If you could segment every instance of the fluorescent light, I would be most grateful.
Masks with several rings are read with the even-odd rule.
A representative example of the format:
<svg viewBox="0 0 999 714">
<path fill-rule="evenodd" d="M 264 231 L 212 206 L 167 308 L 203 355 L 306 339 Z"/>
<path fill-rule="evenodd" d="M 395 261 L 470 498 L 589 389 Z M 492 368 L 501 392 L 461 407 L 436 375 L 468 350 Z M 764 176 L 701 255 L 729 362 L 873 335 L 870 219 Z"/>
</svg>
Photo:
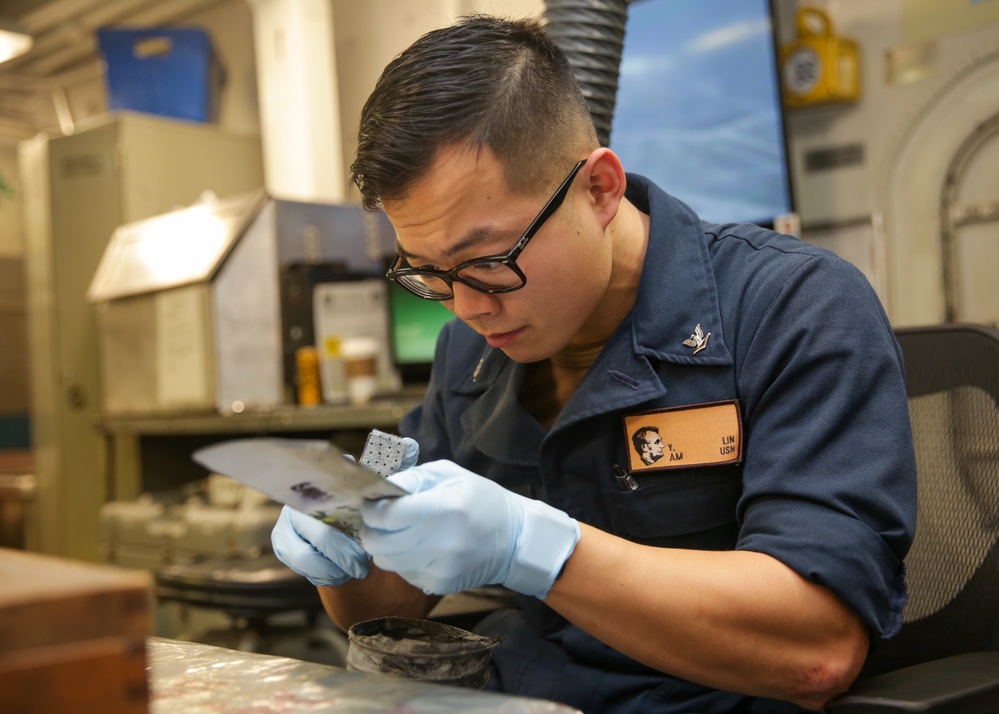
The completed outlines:
<svg viewBox="0 0 999 714">
<path fill-rule="evenodd" d="M 12 23 L 0 20 L 0 63 L 21 55 L 29 51 L 33 43 L 32 37 L 23 29 Z"/>
</svg>

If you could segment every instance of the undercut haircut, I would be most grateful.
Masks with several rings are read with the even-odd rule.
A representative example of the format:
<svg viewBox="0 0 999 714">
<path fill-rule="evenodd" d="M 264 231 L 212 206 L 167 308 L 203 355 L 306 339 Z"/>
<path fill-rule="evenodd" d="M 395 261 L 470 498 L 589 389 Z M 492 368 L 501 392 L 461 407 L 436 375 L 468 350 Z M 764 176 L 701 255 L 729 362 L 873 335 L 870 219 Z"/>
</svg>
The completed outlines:
<svg viewBox="0 0 999 714">
<path fill-rule="evenodd" d="M 361 112 L 356 158 L 351 167 L 351 179 L 360 190 L 364 208 L 376 211 L 384 200 L 403 200 L 415 182 L 425 175 L 445 148 L 466 146 L 474 152 L 489 148 L 501 163 L 509 190 L 527 195 L 549 191 L 573 164 L 600 145 L 587 106 L 566 57 L 536 20 L 509 20 L 479 14 L 461 18 L 456 24 L 427 33 L 387 65 Z"/>
</svg>

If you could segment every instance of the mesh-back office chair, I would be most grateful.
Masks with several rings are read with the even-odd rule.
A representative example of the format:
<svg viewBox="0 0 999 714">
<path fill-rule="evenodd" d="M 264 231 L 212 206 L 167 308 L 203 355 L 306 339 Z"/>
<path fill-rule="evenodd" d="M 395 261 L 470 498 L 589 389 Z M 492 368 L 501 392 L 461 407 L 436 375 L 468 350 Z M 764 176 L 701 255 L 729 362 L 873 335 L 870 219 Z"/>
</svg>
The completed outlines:
<svg viewBox="0 0 999 714">
<path fill-rule="evenodd" d="M 916 539 L 906 560 L 910 592 L 902 629 L 896 638 L 873 650 L 855 687 L 825 708 L 831 714 L 864 714 L 876 712 L 948 712 L 970 714 L 999 713 L 999 330 L 967 325 L 945 325 L 897 330 L 905 358 L 907 389 L 916 451 L 919 497 Z"/>
</svg>

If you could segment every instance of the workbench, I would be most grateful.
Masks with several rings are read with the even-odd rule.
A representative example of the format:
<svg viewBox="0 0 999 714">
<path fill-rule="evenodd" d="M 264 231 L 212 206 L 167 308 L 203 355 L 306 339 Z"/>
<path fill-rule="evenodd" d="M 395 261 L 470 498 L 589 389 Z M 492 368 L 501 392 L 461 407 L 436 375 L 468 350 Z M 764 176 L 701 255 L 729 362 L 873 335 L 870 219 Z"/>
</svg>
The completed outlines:
<svg viewBox="0 0 999 714">
<path fill-rule="evenodd" d="M 210 646 L 152 637 L 147 640 L 147 667 L 149 671 L 150 714 L 279 714 L 284 712 L 354 714 L 378 712 L 396 712 L 438 714 L 474 712 L 478 714 L 578 714 L 577 710 L 558 703 L 358 672 L 286 658 L 254 654 Z"/>
</svg>

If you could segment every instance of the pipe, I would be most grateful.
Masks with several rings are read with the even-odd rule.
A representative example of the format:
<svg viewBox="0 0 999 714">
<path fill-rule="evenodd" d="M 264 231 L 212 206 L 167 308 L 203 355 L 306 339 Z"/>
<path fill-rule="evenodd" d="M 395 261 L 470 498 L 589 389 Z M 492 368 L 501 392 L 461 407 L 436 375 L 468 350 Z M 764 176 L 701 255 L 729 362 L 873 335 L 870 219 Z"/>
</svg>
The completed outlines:
<svg viewBox="0 0 999 714">
<path fill-rule="evenodd" d="M 609 145 L 618 81 L 619 68 L 623 46 L 629 0 L 546 0 L 544 14 L 547 32 L 566 55 L 581 88 L 602 146 Z"/>
</svg>

